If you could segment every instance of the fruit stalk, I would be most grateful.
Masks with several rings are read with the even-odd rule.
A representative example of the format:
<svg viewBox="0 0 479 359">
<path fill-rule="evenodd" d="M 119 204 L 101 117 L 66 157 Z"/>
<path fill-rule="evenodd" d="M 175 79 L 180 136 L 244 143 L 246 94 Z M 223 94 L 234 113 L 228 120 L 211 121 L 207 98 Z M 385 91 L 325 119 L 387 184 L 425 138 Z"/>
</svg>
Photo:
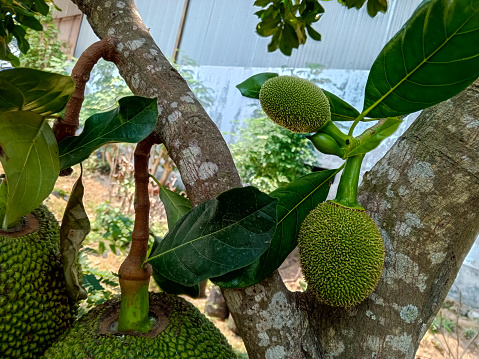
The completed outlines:
<svg viewBox="0 0 479 359">
<path fill-rule="evenodd" d="M 360 155 L 349 157 L 346 161 L 344 169 L 339 183 L 336 198 L 332 201 L 349 208 L 360 209 L 364 210 L 364 208 L 359 205 L 357 201 L 357 192 L 359 181 L 359 176 L 362 163 L 365 155 L 360 153 Z"/>
<path fill-rule="evenodd" d="M 149 176 L 148 167 L 150 152 L 154 142 L 151 136 L 150 136 L 137 144 L 134 155 L 134 165 L 136 192 L 135 195 L 135 221 L 132 236 L 132 241 L 131 248 L 127 257 L 120 267 L 119 271 L 121 294 L 121 307 L 118 322 L 118 331 L 125 332 L 131 331 L 142 332 L 148 332 L 153 324 L 149 315 L 149 308 L 148 287 L 150 278 L 152 274 L 152 269 L 150 264 L 146 263 L 148 246 L 149 232 L 149 209 L 150 205 L 148 193 Z"/>
<path fill-rule="evenodd" d="M 351 136 L 349 136 L 343 133 L 333 122 L 334 121 L 328 120 L 325 125 L 318 130 L 318 133 L 324 133 L 328 135 L 334 139 L 338 145 L 339 147 L 344 148 L 351 144 L 350 143 L 352 139 Z"/>
</svg>

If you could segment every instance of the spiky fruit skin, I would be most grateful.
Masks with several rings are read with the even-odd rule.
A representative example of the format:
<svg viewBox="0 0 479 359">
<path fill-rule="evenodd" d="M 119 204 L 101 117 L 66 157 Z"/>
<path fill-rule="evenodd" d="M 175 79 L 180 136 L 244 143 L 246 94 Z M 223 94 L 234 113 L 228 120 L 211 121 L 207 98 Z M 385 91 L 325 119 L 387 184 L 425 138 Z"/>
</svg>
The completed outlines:
<svg viewBox="0 0 479 359">
<path fill-rule="evenodd" d="M 52 213 L 43 205 L 31 213 L 39 222 L 39 230 L 21 237 L 9 237 L 4 233 L 0 233 L 0 359 L 20 359 L 38 358 L 72 323 L 76 315 L 76 308 L 70 304 L 65 288 L 63 271 L 60 259 L 59 246 L 59 226 Z"/>
<path fill-rule="evenodd" d="M 314 84 L 307 80 L 292 76 L 279 76 L 268 79 L 262 86 L 259 93 L 259 97 L 262 109 L 274 122 L 294 132 L 303 133 L 310 133 L 318 130 L 325 125 L 327 121 L 331 119 L 331 112 L 329 102 L 326 96 L 321 89 Z"/>
<path fill-rule="evenodd" d="M 320 301 L 331 306 L 346 307 L 357 305 L 369 296 L 377 285 L 381 275 L 384 261 L 385 251 L 381 235 L 373 220 L 362 210 L 353 209 L 328 201 L 320 204 L 306 217 L 302 224 L 298 239 L 298 244 L 301 267 L 308 286 Z"/>
<path fill-rule="evenodd" d="M 101 333 L 99 329 L 101 319 L 106 314 L 119 308 L 119 299 L 112 299 L 93 309 L 77 321 L 71 329 L 63 336 L 47 351 L 42 359 L 60 359 L 69 358 L 82 359 L 133 358 L 137 359 L 148 358 L 166 359 L 193 358 L 198 359 L 209 358 L 222 359 L 237 358 L 226 339 L 216 327 L 190 303 L 179 297 L 164 293 L 150 293 L 150 307 L 159 305 L 168 319 L 166 327 L 154 337 L 135 335 Z"/>
</svg>

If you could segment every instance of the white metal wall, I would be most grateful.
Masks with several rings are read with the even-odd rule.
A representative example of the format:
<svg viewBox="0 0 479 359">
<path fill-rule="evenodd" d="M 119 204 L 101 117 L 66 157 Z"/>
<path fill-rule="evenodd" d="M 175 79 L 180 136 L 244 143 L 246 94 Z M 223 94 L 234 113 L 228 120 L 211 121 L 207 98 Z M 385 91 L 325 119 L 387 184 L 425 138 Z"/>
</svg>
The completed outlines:
<svg viewBox="0 0 479 359">
<path fill-rule="evenodd" d="M 269 54 L 266 47 L 271 38 L 263 38 L 254 33 L 258 19 L 254 14 L 259 8 L 253 6 L 254 0 L 191 0 L 185 24 L 179 59 L 184 54 L 196 61 L 198 65 L 253 67 L 305 67 L 309 64 L 320 64 L 327 68 L 344 69 L 369 69 L 379 52 L 385 44 L 401 27 L 421 2 L 421 0 L 389 0 L 389 11 L 385 14 L 378 14 L 374 19 L 368 16 L 365 8 L 358 10 L 353 9 L 349 10 L 342 6 L 335 0 L 321 2 L 326 11 L 324 17 L 312 26 L 321 33 L 323 41 L 318 42 L 308 39 L 306 45 L 294 50 L 291 57 L 285 56 L 278 51 Z M 145 23 L 165 55 L 171 56 L 178 28 L 184 1 L 180 0 L 136 0 L 137 7 Z M 97 39 L 84 18 L 77 45 L 76 56 Z"/>
</svg>

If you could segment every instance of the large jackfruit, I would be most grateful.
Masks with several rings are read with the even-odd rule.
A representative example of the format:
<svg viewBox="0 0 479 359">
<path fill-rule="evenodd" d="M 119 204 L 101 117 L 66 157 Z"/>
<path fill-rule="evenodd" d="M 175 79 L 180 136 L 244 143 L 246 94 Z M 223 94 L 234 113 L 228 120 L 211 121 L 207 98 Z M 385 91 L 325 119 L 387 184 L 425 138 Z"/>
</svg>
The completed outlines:
<svg viewBox="0 0 479 359">
<path fill-rule="evenodd" d="M 114 331 L 120 305 L 119 299 L 113 299 L 95 308 L 78 320 L 74 326 L 47 351 L 42 359 L 62 359 L 66 358 L 85 359 L 130 358 L 155 358 L 159 359 L 180 358 L 201 359 L 206 358 L 225 359 L 237 357 L 221 332 L 192 305 L 182 298 L 164 293 L 150 293 L 150 313 L 157 319 L 151 331 L 143 335 L 139 333 L 132 334 L 120 333 Z"/>
<path fill-rule="evenodd" d="M 364 210 L 352 209 L 329 201 L 320 204 L 314 209 L 310 213 L 303 222 L 299 233 L 298 242 L 300 261 L 304 276 L 309 288 L 324 303 L 332 306 L 347 307 L 357 305 L 370 295 L 379 281 L 382 271 L 385 253 L 384 247 L 381 235 L 373 220 L 368 216 Z"/>
<path fill-rule="evenodd" d="M 309 81 L 304 79 L 292 76 L 278 76 L 268 79 L 262 86 L 259 93 L 259 99 L 263 110 L 274 122 L 294 132 L 303 133 L 309 133 L 318 131 L 331 117 L 331 112 L 328 99 L 321 89 Z"/>
<path fill-rule="evenodd" d="M 22 229 L 14 232 L 6 232 L 0 231 L 0 359 L 7 359 L 19 358 L 23 359 L 36 358 L 72 324 L 76 314 L 76 307 L 70 303 L 65 288 L 64 276 L 59 254 L 59 226 L 52 213 L 43 205 L 26 217 L 26 223 Z"/>
</svg>

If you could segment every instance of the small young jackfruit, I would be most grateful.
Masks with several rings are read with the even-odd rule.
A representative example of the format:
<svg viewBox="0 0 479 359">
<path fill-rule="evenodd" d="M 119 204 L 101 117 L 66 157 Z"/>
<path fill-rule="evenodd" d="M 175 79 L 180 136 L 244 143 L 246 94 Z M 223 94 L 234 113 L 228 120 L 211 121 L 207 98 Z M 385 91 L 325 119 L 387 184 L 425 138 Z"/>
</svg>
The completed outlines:
<svg viewBox="0 0 479 359">
<path fill-rule="evenodd" d="M 357 305 L 369 296 L 376 286 L 382 273 L 385 251 L 381 235 L 373 220 L 362 210 L 353 209 L 328 201 L 320 204 L 314 209 L 310 213 L 303 222 L 298 239 L 298 245 L 301 265 L 308 287 L 322 302 L 331 306 L 348 307 Z"/>
<path fill-rule="evenodd" d="M 43 359 L 63 359 L 67 358 L 84 359 L 125 358 L 156 358 L 160 359 L 187 358 L 204 359 L 208 358 L 223 359 L 237 358 L 226 339 L 214 325 L 191 304 L 182 298 L 164 293 L 150 293 L 150 311 L 157 319 L 151 331 L 143 335 L 139 333 L 130 334 L 114 332 L 114 325 L 120 306 L 119 298 L 113 299 L 95 308 L 78 320 L 70 330 L 45 352 Z"/>
<path fill-rule="evenodd" d="M 329 102 L 326 96 L 321 89 L 314 84 L 307 80 L 292 76 L 278 76 L 269 79 L 263 84 L 260 90 L 259 95 L 261 106 L 265 113 L 276 123 L 294 132 L 303 133 L 310 133 L 318 130 L 325 125 L 327 121 L 331 119 L 331 112 Z"/>
<path fill-rule="evenodd" d="M 71 325 L 76 315 L 76 306 L 69 302 L 65 287 L 65 283 L 59 248 L 59 226 L 52 213 L 44 206 L 40 206 L 28 216 L 24 227 L 15 232 L 6 232 L 0 231 L 0 359 L 25 359 L 36 358 Z"/>
</svg>

